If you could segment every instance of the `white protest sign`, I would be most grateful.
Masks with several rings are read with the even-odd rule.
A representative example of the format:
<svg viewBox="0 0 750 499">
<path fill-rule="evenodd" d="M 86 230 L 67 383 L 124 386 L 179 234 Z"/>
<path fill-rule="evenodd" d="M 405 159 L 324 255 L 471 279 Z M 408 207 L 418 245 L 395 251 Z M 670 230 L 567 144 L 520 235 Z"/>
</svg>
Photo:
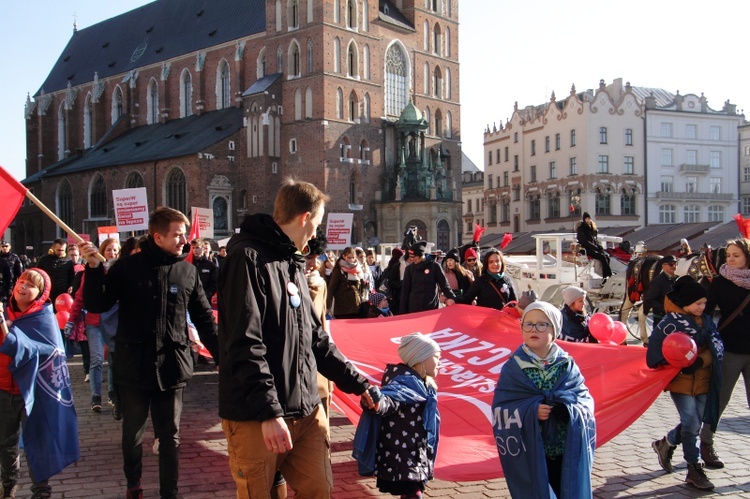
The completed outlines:
<svg viewBox="0 0 750 499">
<path fill-rule="evenodd" d="M 193 214 L 193 222 L 194 224 L 197 216 L 197 222 L 199 226 L 199 233 L 201 238 L 206 238 L 213 239 L 214 235 L 214 218 L 212 209 L 200 207 L 191 207 L 191 211 Z"/>
<path fill-rule="evenodd" d="M 145 186 L 138 188 L 134 188 L 115 190 L 112 191 L 114 203 L 117 232 L 123 232 L 143 230 L 148 230 L 148 211 L 147 194 Z"/>
<path fill-rule="evenodd" d="M 327 219 L 326 231 L 327 249 L 338 250 L 343 249 L 350 245 L 352 230 L 353 214 L 349 213 L 329 213 Z"/>
</svg>

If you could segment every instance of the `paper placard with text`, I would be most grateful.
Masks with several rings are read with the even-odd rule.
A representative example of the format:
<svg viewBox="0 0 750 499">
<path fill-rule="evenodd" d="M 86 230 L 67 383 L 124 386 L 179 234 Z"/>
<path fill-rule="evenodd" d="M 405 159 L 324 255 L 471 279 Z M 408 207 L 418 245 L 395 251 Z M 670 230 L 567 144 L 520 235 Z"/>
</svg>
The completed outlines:
<svg viewBox="0 0 750 499">
<path fill-rule="evenodd" d="M 125 232 L 143 230 L 147 230 L 149 217 L 146 187 L 113 190 L 113 196 L 116 222 L 117 232 Z"/>
<path fill-rule="evenodd" d="M 333 250 L 340 250 L 350 246 L 352 231 L 353 214 L 349 213 L 329 213 L 327 217 L 326 233 L 327 243 L 327 248 Z"/>
<path fill-rule="evenodd" d="M 214 235 L 214 218 L 212 209 L 201 207 L 191 207 L 192 219 L 194 224 L 197 216 L 197 221 L 199 225 L 199 233 L 201 238 L 213 239 Z"/>
</svg>

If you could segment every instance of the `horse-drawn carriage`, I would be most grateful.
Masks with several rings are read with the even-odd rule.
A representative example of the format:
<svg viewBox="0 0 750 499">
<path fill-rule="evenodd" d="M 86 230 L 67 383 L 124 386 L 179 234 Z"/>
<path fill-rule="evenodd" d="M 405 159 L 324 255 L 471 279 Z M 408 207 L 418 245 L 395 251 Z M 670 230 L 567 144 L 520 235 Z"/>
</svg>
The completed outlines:
<svg viewBox="0 0 750 499">
<path fill-rule="evenodd" d="M 605 281 L 602 277 L 597 261 L 589 258 L 581 250 L 575 233 L 545 233 L 531 236 L 535 239 L 535 255 L 506 255 L 506 273 L 512 277 L 517 295 L 529 289 L 533 289 L 541 300 L 549 302 L 557 306 L 563 306 L 562 290 L 571 284 L 587 290 L 589 303 L 592 312 L 619 313 L 625 289 L 625 265 L 615 258 L 611 260 L 613 275 Z M 599 235 L 599 242 L 607 249 L 622 242 L 622 238 Z"/>
</svg>

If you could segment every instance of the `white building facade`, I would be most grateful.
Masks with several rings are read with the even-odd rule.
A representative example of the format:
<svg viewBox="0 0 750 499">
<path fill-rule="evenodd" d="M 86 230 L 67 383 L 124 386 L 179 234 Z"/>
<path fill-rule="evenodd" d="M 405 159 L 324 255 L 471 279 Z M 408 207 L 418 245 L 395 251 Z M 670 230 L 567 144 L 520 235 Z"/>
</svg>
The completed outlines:
<svg viewBox="0 0 750 499">
<path fill-rule="evenodd" d="M 706 97 L 692 94 L 683 95 L 676 93 L 669 102 L 665 102 L 656 95 L 650 94 L 644 98 L 645 109 L 644 120 L 647 156 L 646 161 L 646 177 L 647 193 L 646 216 L 648 225 L 660 224 L 710 222 L 726 222 L 740 210 L 739 128 L 743 123 L 743 116 L 736 113 L 736 106 L 727 101 L 720 111 L 709 108 Z"/>
<path fill-rule="evenodd" d="M 745 122 L 739 129 L 740 153 L 739 164 L 740 176 L 740 213 L 745 216 L 750 216 L 750 123 Z"/>
<path fill-rule="evenodd" d="M 553 92 L 550 103 L 520 109 L 516 106 L 512 118 L 503 126 L 484 133 L 485 172 L 485 216 L 488 234 L 493 233 L 573 229 L 584 211 L 591 213 L 599 225 L 618 226 L 642 225 L 644 218 L 644 164 L 643 105 L 628 82 L 625 87 L 620 78 L 607 87 L 602 79 L 598 89 L 577 93 L 574 86 L 566 99 L 557 101 Z"/>
</svg>

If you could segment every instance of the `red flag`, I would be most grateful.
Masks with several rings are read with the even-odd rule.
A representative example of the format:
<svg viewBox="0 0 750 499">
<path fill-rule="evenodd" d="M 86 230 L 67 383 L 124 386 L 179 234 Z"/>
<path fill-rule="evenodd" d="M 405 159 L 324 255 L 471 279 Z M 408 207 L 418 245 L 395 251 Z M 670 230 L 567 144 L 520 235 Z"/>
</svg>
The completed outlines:
<svg viewBox="0 0 750 499">
<path fill-rule="evenodd" d="M 0 199 L 2 199 L 4 208 L 0 212 L 0 234 L 4 233 L 15 217 L 25 198 L 27 190 L 23 185 L 14 178 L 0 165 Z"/>
<path fill-rule="evenodd" d="M 372 384 L 379 385 L 386 363 L 399 363 L 397 340 L 404 335 L 418 331 L 428 334 L 441 346 L 441 367 L 436 381 L 438 385 L 438 406 L 442 419 L 440 440 L 435 475 L 439 479 L 453 481 L 472 481 L 489 479 L 503 476 L 492 430 L 491 404 L 500 369 L 520 344 L 522 336 L 518 319 L 490 308 L 464 305 L 456 305 L 437 310 L 378 319 L 334 320 L 330 322 L 331 336 L 340 350 L 363 374 Z M 646 365 L 643 347 L 563 342 L 559 345 L 574 358 L 595 401 L 595 415 L 597 423 L 597 446 L 601 446 L 624 430 L 646 411 L 680 368 L 674 367 L 651 370 Z M 334 406 L 354 423 L 358 422 L 361 411 L 358 397 L 334 390 Z"/>
<path fill-rule="evenodd" d="M 198 207 L 193 214 L 193 218 L 189 234 L 187 239 L 189 243 L 198 238 L 200 238 L 200 231 L 198 213 Z M 194 256 L 191 248 L 186 259 L 188 262 L 193 263 Z"/>
<path fill-rule="evenodd" d="M 750 219 L 745 219 L 742 215 L 738 213 L 733 217 L 737 224 L 741 235 L 745 238 L 750 238 Z"/>
</svg>

